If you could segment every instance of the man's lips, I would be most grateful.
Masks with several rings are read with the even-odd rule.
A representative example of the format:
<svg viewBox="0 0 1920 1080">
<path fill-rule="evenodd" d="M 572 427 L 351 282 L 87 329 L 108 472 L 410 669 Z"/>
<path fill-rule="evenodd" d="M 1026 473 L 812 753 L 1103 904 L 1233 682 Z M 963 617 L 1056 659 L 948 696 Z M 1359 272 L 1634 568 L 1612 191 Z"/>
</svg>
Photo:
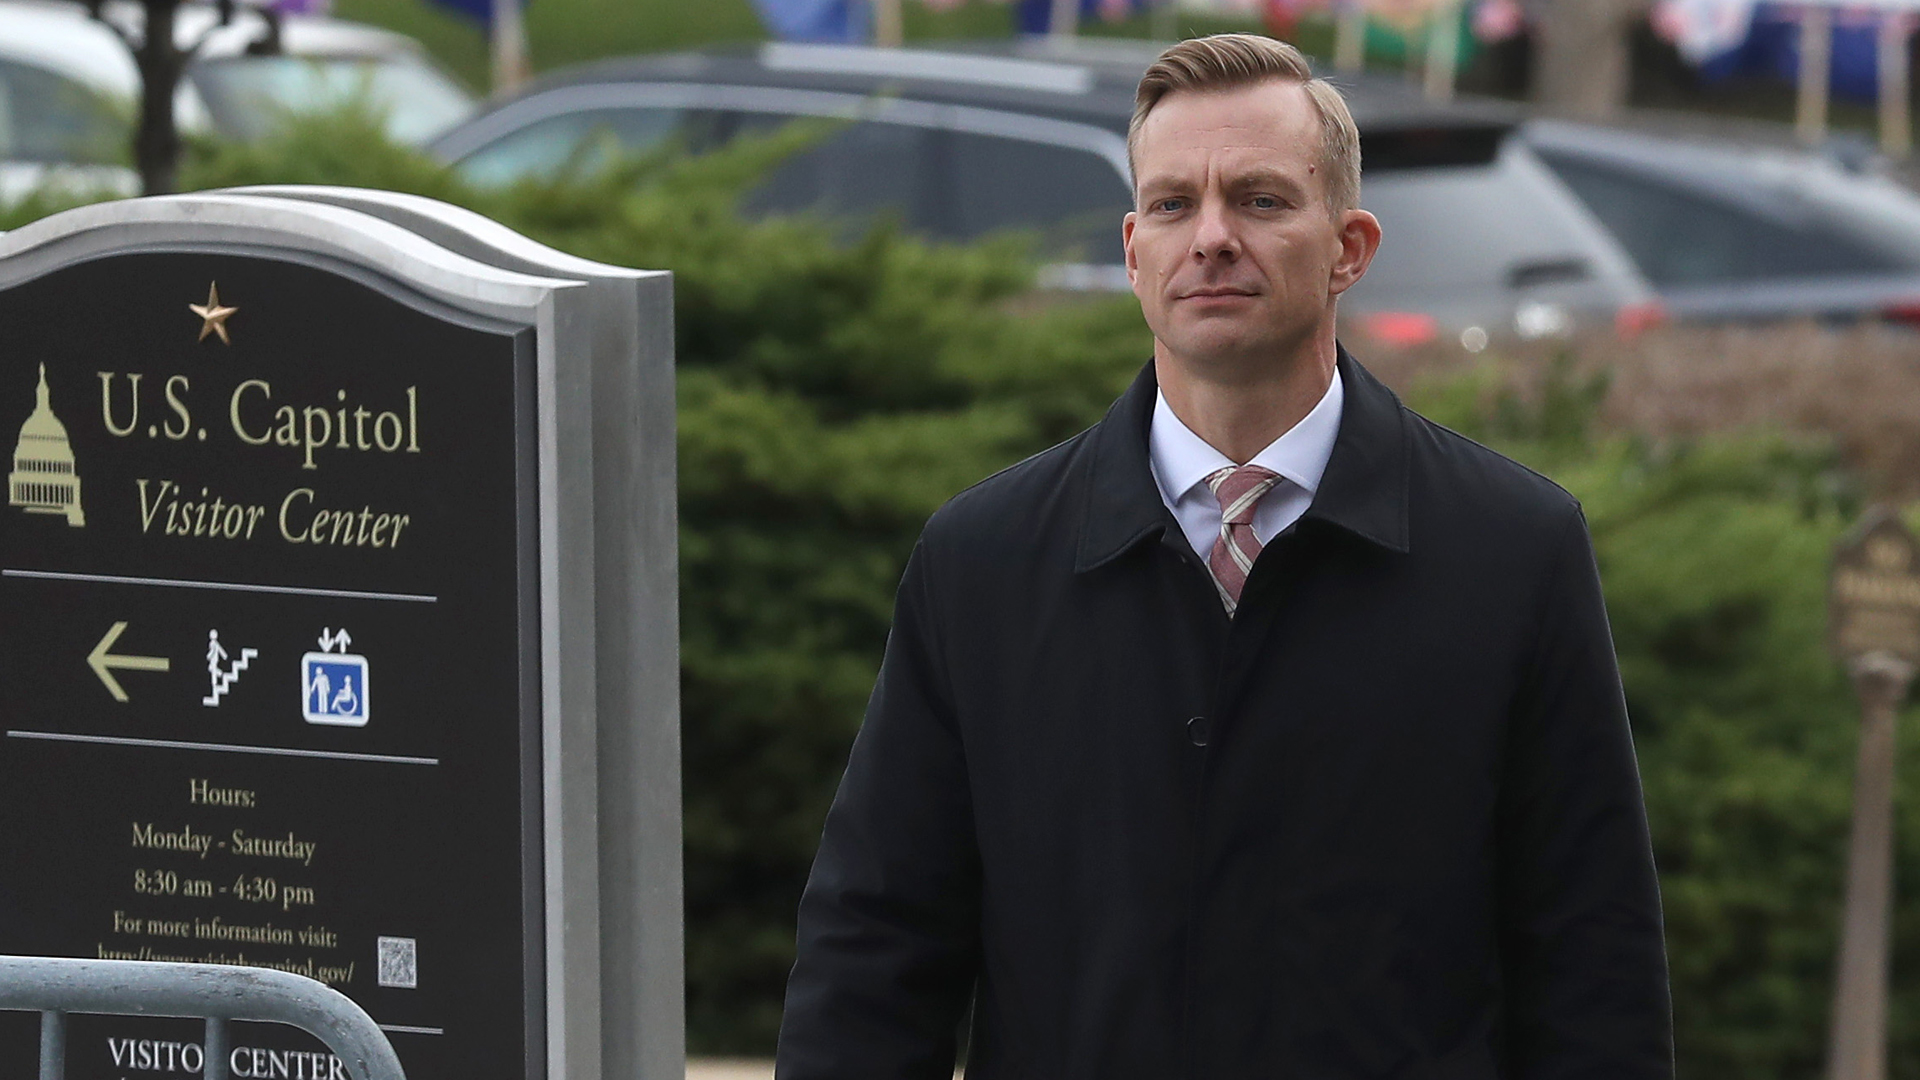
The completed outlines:
<svg viewBox="0 0 1920 1080">
<path fill-rule="evenodd" d="M 1178 295 L 1178 299 L 1197 299 L 1231 297 L 1249 297 L 1256 294 L 1251 290 L 1229 287 L 1210 287 L 1199 289 L 1189 290 Z"/>
</svg>

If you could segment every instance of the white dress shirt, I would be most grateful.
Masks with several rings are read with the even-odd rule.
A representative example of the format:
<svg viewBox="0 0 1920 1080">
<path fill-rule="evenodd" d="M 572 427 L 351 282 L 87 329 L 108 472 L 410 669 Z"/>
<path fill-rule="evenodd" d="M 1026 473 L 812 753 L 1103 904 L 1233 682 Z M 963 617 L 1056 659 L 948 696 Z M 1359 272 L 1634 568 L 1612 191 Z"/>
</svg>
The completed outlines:
<svg viewBox="0 0 1920 1080">
<path fill-rule="evenodd" d="M 1237 464 L 1192 432 L 1173 412 L 1163 394 L 1157 396 L 1150 429 L 1150 464 L 1160 494 L 1203 564 L 1208 559 L 1221 530 L 1222 510 L 1205 478 L 1219 469 Z M 1341 377 L 1337 368 L 1322 399 L 1304 418 L 1248 461 L 1273 471 L 1282 478 L 1256 505 L 1252 526 L 1262 546 L 1294 522 L 1306 511 L 1319 485 L 1338 434 L 1344 397 Z"/>
</svg>

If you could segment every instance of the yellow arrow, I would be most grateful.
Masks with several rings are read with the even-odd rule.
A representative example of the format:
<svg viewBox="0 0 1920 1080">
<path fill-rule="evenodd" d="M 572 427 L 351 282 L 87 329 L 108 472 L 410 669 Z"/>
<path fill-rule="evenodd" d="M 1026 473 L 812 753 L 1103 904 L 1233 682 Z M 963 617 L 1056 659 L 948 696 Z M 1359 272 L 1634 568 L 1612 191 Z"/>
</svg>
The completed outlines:
<svg viewBox="0 0 1920 1080">
<path fill-rule="evenodd" d="M 110 673 L 110 669 L 146 671 L 169 671 L 170 659 L 161 657 L 114 655 L 107 652 L 129 625 L 126 621 L 118 621 L 110 628 L 88 656 L 86 661 L 116 701 L 128 702 L 128 696 L 115 677 Z"/>
</svg>

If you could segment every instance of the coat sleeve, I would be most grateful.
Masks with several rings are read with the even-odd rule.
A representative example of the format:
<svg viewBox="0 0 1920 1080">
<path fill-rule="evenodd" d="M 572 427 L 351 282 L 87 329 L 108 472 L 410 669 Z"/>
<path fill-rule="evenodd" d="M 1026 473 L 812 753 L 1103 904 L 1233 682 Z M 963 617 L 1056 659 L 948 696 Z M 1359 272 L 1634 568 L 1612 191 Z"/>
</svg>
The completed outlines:
<svg viewBox="0 0 1920 1080">
<path fill-rule="evenodd" d="M 834 802 L 799 910 L 796 963 L 790 976 L 775 1068 L 778 1080 L 951 1080 L 955 1063 L 957 1031 L 978 967 L 980 869 L 963 751 L 940 663 L 923 542 L 908 562 L 878 680 Z"/>
<path fill-rule="evenodd" d="M 1510 719 L 1499 815 L 1500 917 L 1508 1078 L 1525 1080 L 1672 1080 L 1670 1003 L 1659 897 L 1635 756 L 1595 561 L 1584 518 L 1575 507 L 1560 534 L 1540 606 L 1539 629 Z"/>
</svg>

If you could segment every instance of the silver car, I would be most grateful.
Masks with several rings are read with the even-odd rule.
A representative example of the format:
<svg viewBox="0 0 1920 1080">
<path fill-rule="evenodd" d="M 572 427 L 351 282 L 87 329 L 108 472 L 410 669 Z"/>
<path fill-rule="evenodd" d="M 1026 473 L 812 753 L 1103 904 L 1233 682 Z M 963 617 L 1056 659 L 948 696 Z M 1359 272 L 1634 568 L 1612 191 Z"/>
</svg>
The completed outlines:
<svg viewBox="0 0 1920 1080">
<path fill-rule="evenodd" d="M 1745 320 L 1806 317 L 1846 320 L 1872 317 L 1920 324 L 1920 195 L 1858 162 L 1795 150 L 1700 139 L 1684 139 L 1570 123 L 1537 121 L 1524 128 L 1523 140 L 1579 197 L 1625 248 L 1676 319 Z"/>
</svg>

